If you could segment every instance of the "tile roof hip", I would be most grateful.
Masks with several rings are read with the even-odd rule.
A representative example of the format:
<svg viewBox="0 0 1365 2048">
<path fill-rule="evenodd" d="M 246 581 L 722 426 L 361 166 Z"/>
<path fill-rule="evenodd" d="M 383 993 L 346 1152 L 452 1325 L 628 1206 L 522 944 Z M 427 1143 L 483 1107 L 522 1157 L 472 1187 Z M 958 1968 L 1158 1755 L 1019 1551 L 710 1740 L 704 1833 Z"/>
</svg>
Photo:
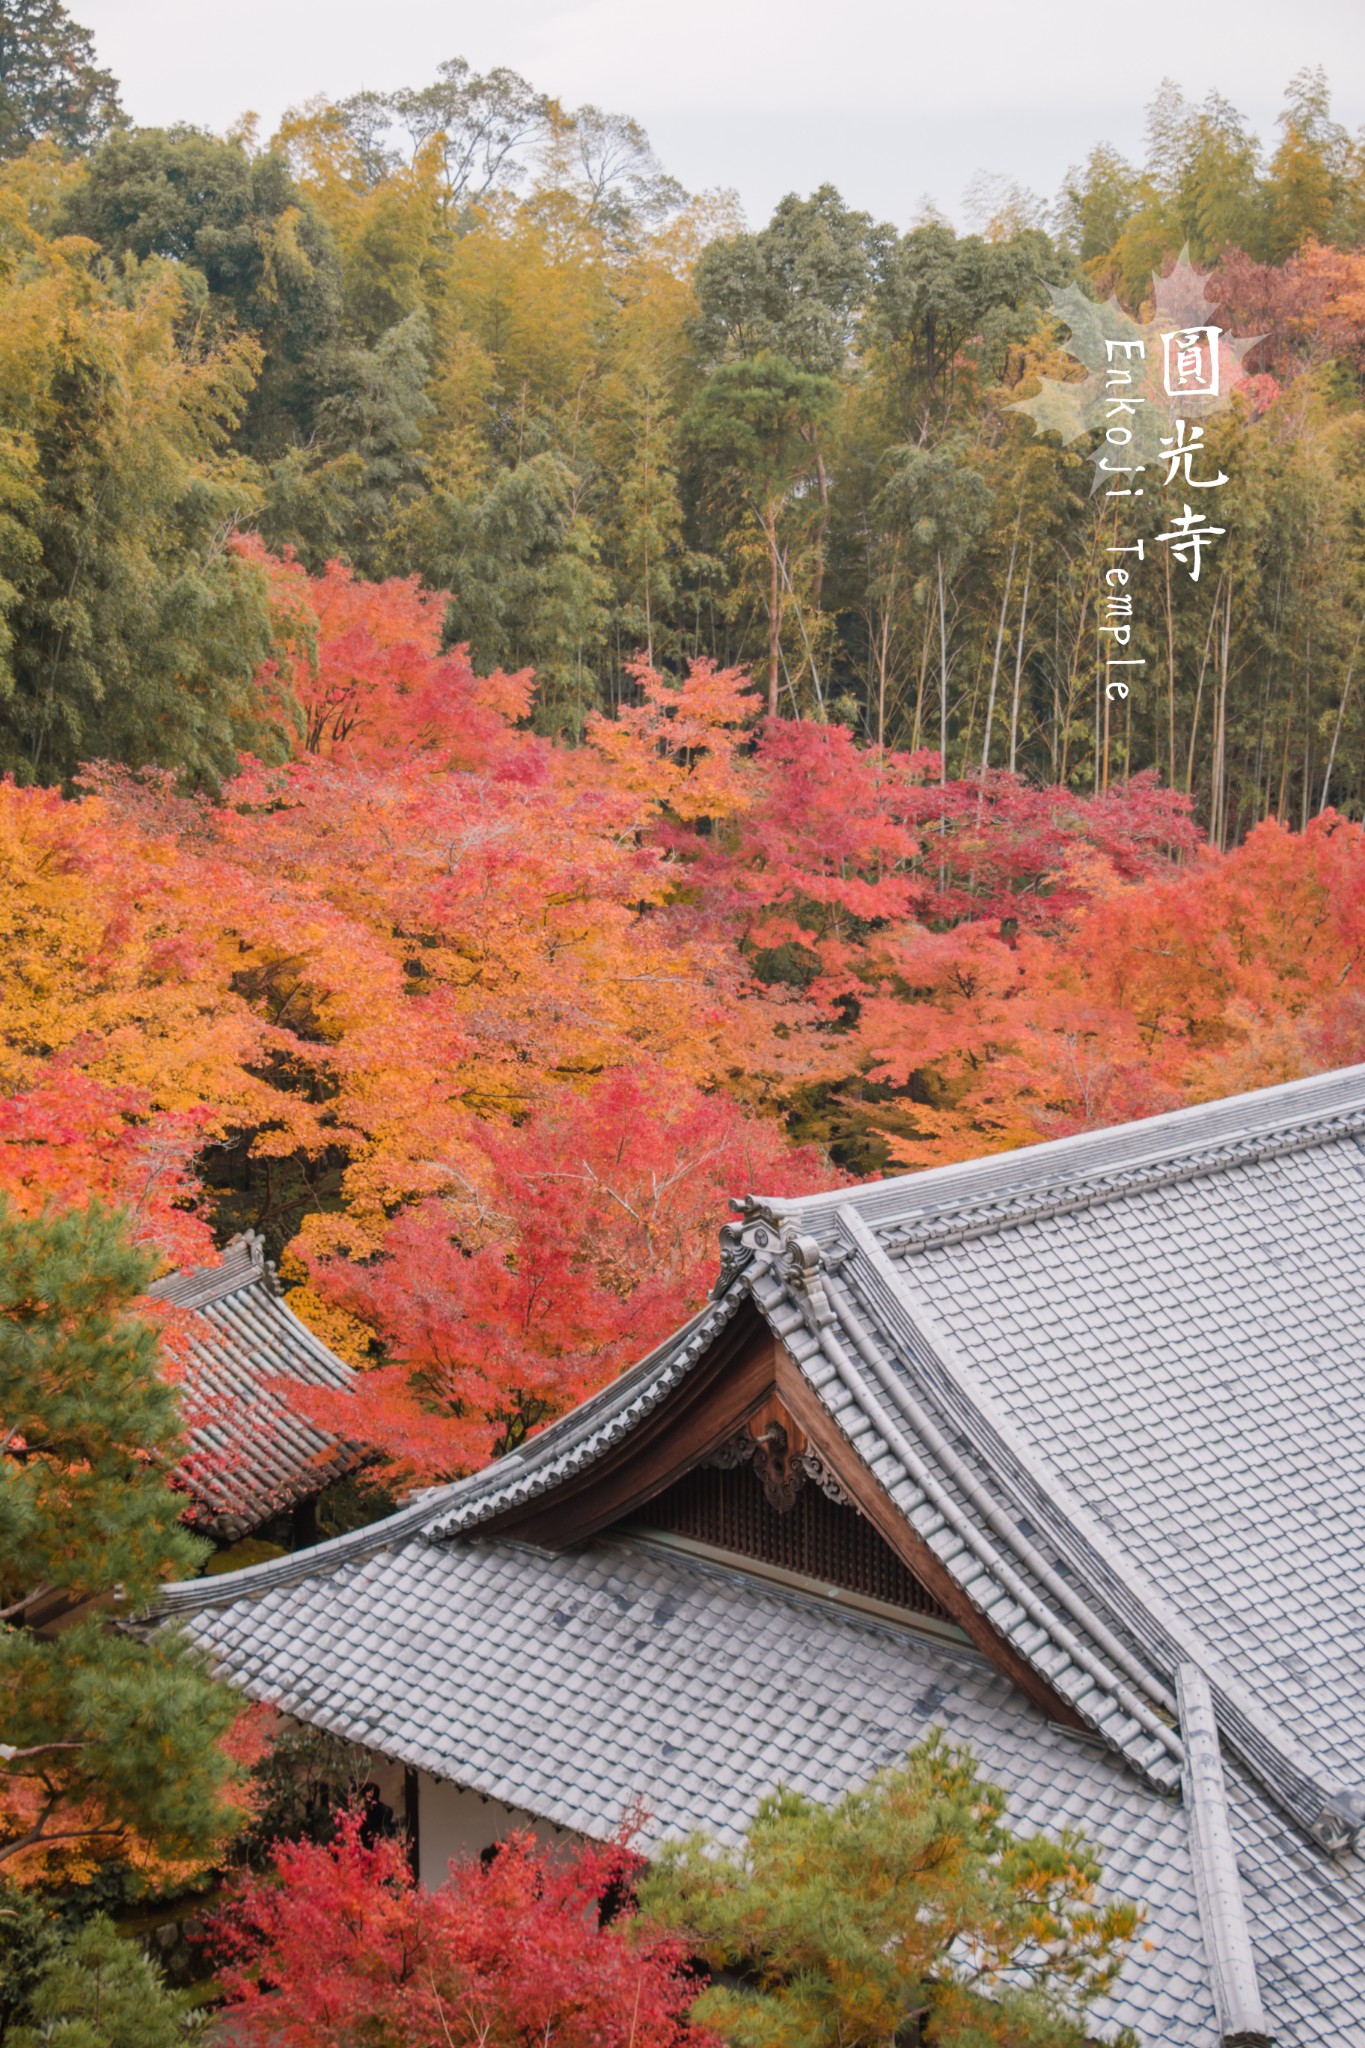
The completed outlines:
<svg viewBox="0 0 1365 2048">
<path fill-rule="evenodd" d="M 1173 1181 L 1240 1163 L 1245 1158 L 1322 1143 L 1348 1129 L 1365 1128 L 1365 1063 L 1137 1120 L 864 1184 L 859 1188 L 788 1198 L 749 1195 L 736 1205 L 744 1214 L 819 1232 L 834 1228 L 834 1210 L 849 1201 L 878 1233 L 900 1227 L 913 1236 L 922 1218 L 926 1229 L 953 1230 L 953 1217 L 962 1217 L 968 1234 L 1010 1220 L 1013 1204 L 1032 1213 L 1062 1213 L 1109 1195 L 1086 1193 L 1087 1185 L 1113 1177 L 1112 1193 L 1123 1193 L 1125 1175 L 1170 1174 Z M 1000 1217 L 993 1222 L 986 1212 L 1000 1206 Z"/>
<path fill-rule="evenodd" d="M 1214 1705 L 1207 1680 L 1196 1664 L 1181 1665 L 1177 1678 L 1186 1759 L 1182 1782 L 1197 1899 L 1222 2041 L 1231 2048 L 1272 2048 L 1272 2034 L 1263 2007 L 1228 1809 Z"/>
<path fill-rule="evenodd" d="M 1193 1628 L 1089 1514 L 1056 1470 L 1011 1425 L 903 1272 L 895 1267 L 853 1205 L 843 1205 L 837 1217 L 855 1251 L 832 1284 L 842 1324 L 883 1388 L 923 1438 L 932 1431 L 939 1464 L 959 1478 L 977 1511 L 1040 1579 L 1053 1599 L 1080 1624 L 1097 1648 L 1131 1674 L 1134 1666 L 1120 1635 L 1134 1641 L 1148 1674 L 1148 1694 L 1166 1705 L 1181 1663 L 1197 1662 L 1212 1679 L 1224 1732 L 1270 1793 L 1321 1845 L 1335 1851 L 1351 1847 L 1365 1822 L 1365 1794 L 1324 1769 L 1289 1730 L 1268 1713 L 1220 1653 Z M 943 1403 L 989 1470 L 993 1491 L 1014 1504 L 1014 1519 L 971 1472 L 911 1390 L 910 1370 L 918 1366 L 920 1385 Z M 867 1334 L 843 1284 L 855 1275 L 902 1369 L 893 1373 Z M 1019 1510 L 1042 1523 L 1076 1578 L 1075 1586 L 1059 1579 L 1018 1525 Z M 1097 1679 L 1131 1714 L 1132 1701 L 1111 1670 Z M 1120 1634 L 1103 1618 L 1107 1609 Z"/>
</svg>

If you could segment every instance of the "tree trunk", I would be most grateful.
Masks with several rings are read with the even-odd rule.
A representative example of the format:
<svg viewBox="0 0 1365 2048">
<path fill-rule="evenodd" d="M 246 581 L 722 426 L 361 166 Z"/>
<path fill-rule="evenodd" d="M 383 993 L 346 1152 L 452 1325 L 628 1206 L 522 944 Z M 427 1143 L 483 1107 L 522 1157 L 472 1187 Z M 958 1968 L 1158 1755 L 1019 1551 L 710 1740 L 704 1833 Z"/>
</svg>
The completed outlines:
<svg viewBox="0 0 1365 2048">
<path fill-rule="evenodd" d="M 1323 781 L 1319 815 L 1327 809 L 1331 778 L 1351 688 L 1356 660 L 1365 628 L 1364 618 L 1357 633 L 1348 664 Z"/>
<path fill-rule="evenodd" d="M 1219 653 L 1219 684 L 1215 710 L 1215 723 L 1210 805 L 1210 837 L 1220 851 L 1225 849 L 1227 836 L 1226 739 L 1226 712 L 1231 626 L 1231 578 L 1226 583 Z"/>
<path fill-rule="evenodd" d="M 1215 590 L 1214 603 L 1210 614 L 1209 625 L 1199 671 L 1196 693 L 1192 712 L 1190 741 L 1188 750 L 1185 783 L 1185 794 L 1192 794 L 1197 735 L 1204 683 L 1222 592 L 1222 576 Z"/>
<path fill-rule="evenodd" d="M 1022 513 L 1016 519 L 997 630 L 985 718 L 981 764 L 981 772 L 983 779 L 988 771 L 994 709 L 1009 599 L 1015 562 Z"/>
<path fill-rule="evenodd" d="M 911 750 L 912 754 L 919 750 L 922 735 L 924 700 L 932 625 L 932 609 L 926 605 L 925 624 L 917 683 L 916 702 Z"/>
<path fill-rule="evenodd" d="M 768 716 L 777 716 L 780 660 L 781 621 L 782 617 L 780 570 L 775 518 L 769 513 L 764 522 L 770 553 L 768 674 Z"/>
<path fill-rule="evenodd" d="M 1164 556 L 1165 570 L 1165 599 L 1168 658 L 1168 720 L 1169 762 L 1168 785 L 1173 792 L 1176 785 L 1176 744 L 1175 649 L 1173 604 L 1171 582 L 1171 558 L 1169 548 Z"/>
<path fill-rule="evenodd" d="M 785 590 L 791 601 L 811 672 L 820 721 L 825 720 L 825 701 L 814 650 L 805 626 L 801 604 L 792 584 L 785 562 L 779 557 L 779 565 Z M 800 716 L 799 705 L 792 689 L 793 702 L 798 720 Z M 788 677 L 789 690 L 792 685 Z"/>
<path fill-rule="evenodd" d="M 946 600 L 943 562 L 940 550 L 936 555 L 940 649 L 940 786 L 946 785 L 947 771 L 948 684 L 948 670 L 946 628 Z"/>
<path fill-rule="evenodd" d="M 818 616 L 821 609 L 830 516 L 828 479 L 817 435 L 815 446 L 816 470 L 819 501 L 821 507 L 813 572 L 811 600 L 813 612 Z"/>
<path fill-rule="evenodd" d="M 1311 693 L 1312 663 L 1312 642 L 1310 633 L 1306 640 L 1305 654 L 1304 759 L 1301 807 L 1300 830 L 1306 830 L 1310 810 L 1311 764 L 1311 751 L 1313 727 Z"/>
<path fill-rule="evenodd" d="M 884 750 L 886 701 L 891 642 L 891 622 L 897 584 L 897 571 L 893 562 L 883 602 L 876 638 L 877 682 L 877 747 L 879 754 Z"/>
<path fill-rule="evenodd" d="M 1010 730 L 1009 766 L 1011 774 L 1017 772 L 1017 743 L 1026 624 L 1033 554 L 1033 545 L 1031 541 L 1022 592 L 1021 609 L 1014 672 Z"/>
</svg>

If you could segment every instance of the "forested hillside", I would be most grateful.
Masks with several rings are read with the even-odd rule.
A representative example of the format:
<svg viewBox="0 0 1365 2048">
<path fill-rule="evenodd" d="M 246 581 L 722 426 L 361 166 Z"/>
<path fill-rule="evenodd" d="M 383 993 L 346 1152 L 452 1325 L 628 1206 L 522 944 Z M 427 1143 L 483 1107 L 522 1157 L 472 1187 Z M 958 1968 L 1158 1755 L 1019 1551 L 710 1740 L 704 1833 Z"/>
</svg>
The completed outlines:
<svg viewBox="0 0 1365 2048">
<path fill-rule="evenodd" d="M 431 85 L 301 109 L 273 137 L 117 128 L 82 154 L 47 143 L 11 157 L 3 175 L 3 461 L 4 762 L 19 775 L 51 782 L 94 755 L 223 775 L 240 744 L 277 756 L 294 744 L 293 708 L 252 688 L 273 630 L 263 577 L 226 546 L 235 528 L 319 571 L 335 557 L 364 577 L 411 576 L 451 596 L 443 630 L 480 669 L 534 667 L 536 729 L 581 737 L 588 713 L 630 702 L 635 655 L 676 674 L 691 657 L 751 668 L 780 716 L 842 723 L 868 743 L 935 745 L 946 670 L 949 774 L 994 764 L 1079 791 L 1154 768 L 1231 842 L 1267 813 L 1294 820 L 1360 803 L 1362 712 L 1348 680 L 1360 626 L 1365 164 L 1313 73 L 1293 80 L 1268 154 L 1223 101 L 1190 107 L 1169 87 L 1151 109 L 1148 160 L 1132 167 L 1099 145 L 1049 212 L 1015 189 L 982 196 L 997 211 L 979 236 L 931 218 L 900 231 L 849 209 L 832 187 L 783 201 L 767 225 L 745 232 L 725 196 L 689 197 L 665 174 L 636 123 L 589 107 L 572 113 L 506 71 L 478 77 L 456 60 Z M 1103 509 L 1084 458 L 1007 409 L 1064 365 L 1045 287 L 1075 276 L 1137 310 L 1185 243 L 1237 335 L 1263 335 L 1239 409 L 1210 428 L 1229 534 L 1214 575 L 1163 590 L 1141 625 L 1147 679 L 1097 756 L 1094 679 Z M 1215 679 L 1227 674 L 1226 742 L 1215 746 Z"/>
<path fill-rule="evenodd" d="M 1231 106 L 1161 93 L 1140 167 L 1099 145 L 1050 210 L 1013 187 L 987 193 L 982 233 L 874 223 L 825 186 L 747 230 L 727 195 L 683 193 L 634 122 L 453 61 L 412 91 L 302 107 L 272 136 L 133 128 L 72 27 L 7 49 L 0 274 L 0 1186 L 26 1210 L 104 1193 L 166 1259 L 191 1260 L 246 1225 L 263 1230 L 303 1313 L 360 1363 L 374 1442 L 423 1477 L 477 1464 L 640 1353 L 706 1286 L 727 1195 L 865 1177 L 1153 1111 L 1362 1056 L 1365 715 L 1356 669 L 1365 607 L 1365 152 L 1333 122 L 1324 79 L 1300 73 L 1264 152 Z M 1157 563 L 1131 648 L 1145 679 L 1102 720 L 1102 571 L 1114 521 L 1087 458 L 1012 408 L 1073 369 L 1048 289 L 1075 282 L 1138 313 L 1185 244 L 1248 350 L 1237 401 L 1208 425 L 1226 536 L 1201 581 Z"/>
</svg>

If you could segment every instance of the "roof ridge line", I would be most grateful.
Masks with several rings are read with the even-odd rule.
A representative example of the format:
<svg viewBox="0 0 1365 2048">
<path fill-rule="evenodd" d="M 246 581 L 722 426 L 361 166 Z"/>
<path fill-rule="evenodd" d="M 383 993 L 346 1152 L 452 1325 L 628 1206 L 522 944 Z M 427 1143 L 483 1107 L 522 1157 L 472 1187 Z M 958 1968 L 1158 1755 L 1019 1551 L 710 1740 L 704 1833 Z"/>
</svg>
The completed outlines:
<svg viewBox="0 0 1365 2048">
<path fill-rule="evenodd" d="M 463 1499 L 433 1523 L 428 1533 L 434 1542 L 458 1535 L 508 1506 L 520 1505 L 542 1494 L 627 1434 L 699 1361 L 712 1337 L 730 1320 L 748 1297 L 742 1289 L 733 1289 L 711 1301 L 632 1368 L 574 1408 L 525 1446 L 516 1479 L 503 1486 L 494 1482 L 509 1463 L 504 1457 L 461 1484 L 470 1487 L 466 1498 L 476 1512 L 463 1514 Z M 488 1482 L 482 1489 L 475 1486 L 476 1479 Z"/>
<path fill-rule="evenodd" d="M 1127 1196 L 1311 1149 L 1344 1136 L 1365 1132 L 1365 1109 L 1343 1112 L 1152 1160 L 1149 1164 L 1098 1170 L 1069 1183 L 1063 1178 L 1042 1182 L 1032 1191 L 991 1201 L 983 1199 L 924 1213 L 924 1220 L 886 1226 L 878 1235 L 884 1246 L 909 1255 L 978 1238 L 1021 1223 L 1074 1212 Z"/>
<path fill-rule="evenodd" d="M 1208 1680 L 1198 1664 L 1185 1662 L 1175 1675 L 1186 1754 L 1181 1788 L 1186 1809 L 1196 1897 L 1221 2040 L 1225 2048 L 1272 2048 L 1272 2033 L 1263 2008 L 1228 1809 L 1216 1713 Z"/>
<path fill-rule="evenodd" d="M 201 1308 L 266 1278 L 273 1270 L 265 1256 L 263 1235 L 249 1229 L 233 1237 L 223 1249 L 218 1265 L 175 1270 L 156 1281 L 147 1290 L 149 1295 L 177 1307 L 193 1310 Z"/>
<path fill-rule="evenodd" d="M 981 1508 L 998 1527 L 998 1534 L 1081 1626 L 1087 1628 L 1133 1683 L 1140 1684 L 1165 1711 L 1175 1713 L 1176 1699 L 1158 1672 L 1145 1668 L 1131 1649 L 1116 1637 L 1099 1615 L 1064 1582 L 1032 1542 L 986 1496 Z M 894 1394 L 899 1406 L 904 1401 L 911 1424 L 924 1433 L 931 1431 L 941 1439 L 942 1451 L 933 1446 L 964 1491 L 986 1492 L 980 1481 L 971 1473 L 931 1419 L 909 1400 L 905 1390 L 896 1387 Z M 836 1281 L 836 1291 L 847 1299 L 846 1290 Z"/>
<path fill-rule="evenodd" d="M 819 1331 L 819 1343 L 858 1408 L 872 1422 L 909 1477 L 931 1503 L 937 1513 L 1008 1596 L 1079 1670 L 1086 1673 L 1126 1716 L 1178 1765 L 1182 1752 L 1178 1734 L 1104 1668 L 1100 1660 L 1066 1624 L 1059 1622 L 989 1537 L 982 1534 L 932 1474 L 876 1396 L 858 1382 L 846 1353 L 831 1327 L 825 1326 Z M 1121 1751 L 1154 1789 L 1170 1790 L 1125 1749 Z M 1042 1670 L 1050 1685 L 1057 1687 L 1056 1675 Z"/>
<path fill-rule="evenodd" d="M 1364 1062 L 1089 1129 L 1048 1137 L 966 1159 L 902 1172 L 836 1189 L 793 1197 L 750 1195 L 737 1205 L 749 1215 L 817 1230 L 842 1201 L 852 1200 L 877 1228 L 912 1223 L 917 1212 L 956 1206 L 965 1209 L 992 1199 L 992 1189 L 1007 1199 L 1011 1191 L 1082 1180 L 1093 1174 L 1171 1162 L 1234 1139 L 1292 1133 L 1311 1123 L 1365 1109 L 1365 1066 Z"/>
<path fill-rule="evenodd" d="M 296 1584 L 377 1554 L 408 1535 L 419 1532 L 437 1508 L 428 1497 L 415 1502 L 382 1519 L 279 1558 L 206 1577 L 169 1582 L 137 1617 L 147 1621 L 161 1621 L 231 1603 L 237 1599 Z M 469 1484 L 468 1478 L 449 1483 L 451 1490 Z"/>
<path fill-rule="evenodd" d="M 1243 1681 L 1177 1613 L 1092 1517 L 1070 1487 L 997 1411 L 988 1390 L 876 1239 L 851 1205 L 842 1205 L 841 1220 L 878 1281 L 909 1321 L 963 1421 L 998 1451 L 993 1467 L 1001 1483 L 1016 1492 L 1022 1475 L 1032 1493 L 1018 1505 L 1050 1519 L 1052 1536 L 1086 1575 L 1091 1593 L 1167 1668 L 1172 1685 L 1182 1663 L 1194 1662 L 1208 1675 L 1221 1710 L 1220 1725 L 1259 1782 L 1312 1839 L 1332 1853 L 1347 1849 L 1365 1826 L 1365 1794 L 1335 1777 L 1253 1696 Z M 1110 1583 L 1096 1586 L 1091 1575 L 1096 1565 Z"/>
<path fill-rule="evenodd" d="M 884 1394 L 905 1412 L 905 1420 L 926 1439 L 920 1452 L 883 1410 L 877 1397 L 857 1385 L 842 1347 L 827 1324 L 818 1331 L 819 1341 L 854 1399 L 875 1424 L 911 1478 L 1011 1598 L 1045 1634 L 1152 1741 L 1178 1763 L 1183 1755 L 1178 1732 L 1162 1716 L 1162 1708 L 1175 1718 L 1175 1698 L 1161 1686 L 1159 1675 L 1144 1671 L 1140 1663 L 1070 1589 L 1064 1587 L 1047 1560 L 1014 1530 L 984 1496 L 984 1490 L 933 1425 L 912 1406 L 907 1412 L 903 1390 L 889 1382 L 871 1339 L 844 1305 L 839 1315 L 868 1369 L 875 1375 Z M 985 1535 L 925 1467 L 928 1458 L 937 1458 L 989 1527 Z M 1068 1612 L 1064 1620 L 1020 1578 L 1021 1566 Z M 1106 1736 L 1144 1776 L 1148 1774 L 1125 1746 Z M 1057 1685 L 1056 1674 L 1034 1664 L 1051 1685 Z M 1091 1638 L 1087 1643 L 1076 1632 L 1079 1628 Z M 1111 1659 L 1107 1667 L 1099 1651 Z"/>
</svg>

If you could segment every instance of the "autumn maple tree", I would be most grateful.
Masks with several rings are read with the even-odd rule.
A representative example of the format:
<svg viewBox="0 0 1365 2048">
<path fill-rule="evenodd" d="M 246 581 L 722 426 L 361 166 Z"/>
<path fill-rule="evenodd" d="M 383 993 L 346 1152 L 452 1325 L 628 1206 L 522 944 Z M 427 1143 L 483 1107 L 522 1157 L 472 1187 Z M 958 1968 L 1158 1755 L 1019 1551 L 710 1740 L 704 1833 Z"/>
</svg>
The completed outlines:
<svg viewBox="0 0 1365 2048">
<path fill-rule="evenodd" d="M 728 1198 L 752 1188 L 793 1194 L 838 1177 L 967 1156 L 1349 1058 L 1358 1041 L 1358 840 L 1328 815 L 1302 836 L 1268 825 L 1227 856 L 1201 849 L 1186 799 L 1143 779 L 1088 799 L 999 771 L 943 782 L 936 753 L 861 748 L 844 726 L 765 719 L 746 675 L 698 660 L 678 679 L 637 663 L 636 700 L 570 750 L 527 729 L 528 678 L 479 675 L 444 639 L 441 602 L 404 579 L 369 585 L 337 566 L 318 576 L 251 548 L 280 620 L 264 690 L 301 710 L 291 761 L 243 760 L 217 791 L 188 794 L 165 773 L 90 768 L 76 800 L 0 785 L 0 930 L 9 998 L 0 1027 L 0 1189 L 22 1213 L 92 1189 L 124 1207 L 141 1242 L 168 1264 L 211 1257 L 212 1229 L 263 1228 L 298 1310 L 364 1371 L 344 1416 L 318 1394 L 317 1420 L 371 1444 L 398 1478 L 436 1480 L 473 1468 L 582 1398 L 681 1322 L 706 1292 Z"/>
<path fill-rule="evenodd" d="M 414 1882 L 402 1845 L 382 1839 L 366 1847 L 358 1816 L 351 1815 L 328 1845 L 280 1843 L 267 1876 L 247 1881 L 219 1925 L 231 2027 L 246 2048 L 357 2048 L 377 2039 L 449 2043 L 449 2048 L 522 2048 L 529 2040 L 566 2048 L 715 2048 L 715 2037 L 685 2018 L 696 1989 L 685 1942 L 628 1912 L 604 1922 L 599 1908 L 640 1866 L 624 1842 L 547 1851 L 528 1834 L 512 1835 L 484 1862 L 470 1858 L 453 1864 L 447 1881 L 426 1889 Z"/>
<path fill-rule="evenodd" d="M 321 1301 L 347 1318 L 338 1341 L 367 1332 L 381 1356 L 347 1395 L 309 1394 L 307 1404 L 319 1423 L 379 1445 L 396 1470 L 428 1482 L 474 1469 L 596 1389 L 694 1312 L 713 1274 L 715 1239 L 736 1186 L 800 1194 L 829 1181 L 815 1148 L 788 1146 L 774 1123 L 746 1115 L 724 1095 L 708 1095 L 660 1068 L 615 1071 L 581 1092 L 563 1088 L 517 1127 L 484 1129 L 465 1178 L 409 1207 L 385 1232 L 378 1256 L 364 1263 L 321 1259 L 311 1269 Z"/>
<path fill-rule="evenodd" d="M 887 991 L 867 1010 L 862 1026 L 878 1077 L 901 1082 L 913 1073 L 933 1078 L 931 1104 L 914 1110 L 922 1140 L 900 1148 L 905 1164 L 919 1164 L 1147 1115 L 1359 1060 L 1365 1052 L 1360 986 L 1365 855 L 1358 830 L 1328 813 L 1299 836 L 1269 821 L 1226 857 L 1205 852 L 1181 869 L 1132 885 L 1103 886 L 1050 933 L 1022 933 L 1006 942 L 990 927 L 968 926 L 945 937 L 923 936 L 906 952 L 904 969 L 923 993 L 913 1009 Z"/>
</svg>

